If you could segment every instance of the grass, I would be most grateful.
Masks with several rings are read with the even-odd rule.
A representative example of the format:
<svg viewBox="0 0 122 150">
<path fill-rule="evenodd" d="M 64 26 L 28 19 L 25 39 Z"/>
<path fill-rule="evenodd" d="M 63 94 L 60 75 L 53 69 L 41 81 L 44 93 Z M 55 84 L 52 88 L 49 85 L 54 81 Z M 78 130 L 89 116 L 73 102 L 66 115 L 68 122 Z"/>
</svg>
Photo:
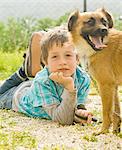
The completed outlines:
<svg viewBox="0 0 122 150">
<path fill-rule="evenodd" d="M 10 53 L 8 52 L 4 53 L 0 51 L 0 80 L 3 80 L 10 76 L 13 72 L 14 72 L 21 66 L 23 61 L 23 57 L 21 56 L 23 56 L 23 52 L 17 53 L 19 52 Z"/>
<path fill-rule="evenodd" d="M 16 131 L 17 132 L 13 131 L 12 131 L 8 133 L 0 131 L 0 149 L 2 150 L 9 149 L 13 150 L 19 147 L 24 147 L 30 149 L 35 148 L 37 147 L 37 143 L 35 137 L 31 136 L 30 134 L 26 132 Z"/>
<path fill-rule="evenodd" d="M 84 135 L 83 138 L 84 139 L 89 142 L 98 142 L 98 140 L 96 136 L 92 135 L 91 136 L 89 135 Z"/>
</svg>

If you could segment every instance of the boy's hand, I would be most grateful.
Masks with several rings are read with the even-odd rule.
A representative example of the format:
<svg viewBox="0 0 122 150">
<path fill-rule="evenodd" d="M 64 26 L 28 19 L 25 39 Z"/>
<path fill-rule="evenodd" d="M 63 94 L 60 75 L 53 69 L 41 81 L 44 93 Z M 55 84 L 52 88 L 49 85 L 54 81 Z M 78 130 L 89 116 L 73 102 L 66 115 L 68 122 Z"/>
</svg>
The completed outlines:
<svg viewBox="0 0 122 150">
<path fill-rule="evenodd" d="M 66 88 L 68 91 L 72 92 L 74 89 L 74 81 L 72 77 L 65 77 L 62 72 L 54 72 L 50 74 L 49 78 L 54 81 L 58 83 L 63 85 L 65 89 Z"/>
<path fill-rule="evenodd" d="M 92 120 L 93 114 L 92 113 L 87 111 L 87 110 L 80 109 L 76 109 L 75 111 L 75 115 L 74 120 L 75 122 L 79 123 L 83 124 L 81 123 L 86 123 L 90 124 Z M 85 119 L 86 118 L 88 119 Z"/>
</svg>

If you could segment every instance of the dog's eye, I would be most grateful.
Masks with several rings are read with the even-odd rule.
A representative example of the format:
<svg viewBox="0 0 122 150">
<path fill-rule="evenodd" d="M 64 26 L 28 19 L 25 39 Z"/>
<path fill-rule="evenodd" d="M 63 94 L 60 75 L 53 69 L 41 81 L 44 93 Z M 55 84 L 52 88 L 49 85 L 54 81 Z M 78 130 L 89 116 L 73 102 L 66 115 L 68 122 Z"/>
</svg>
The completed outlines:
<svg viewBox="0 0 122 150">
<path fill-rule="evenodd" d="M 94 18 L 90 18 L 86 23 L 91 26 L 94 26 L 95 24 L 95 19 Z"/>
<path fill-rule="evenodd" d="M 101 21 L 104 26 L 107 26 L 108 22 L 103 18 L 101 18 Z"/>
</svg>

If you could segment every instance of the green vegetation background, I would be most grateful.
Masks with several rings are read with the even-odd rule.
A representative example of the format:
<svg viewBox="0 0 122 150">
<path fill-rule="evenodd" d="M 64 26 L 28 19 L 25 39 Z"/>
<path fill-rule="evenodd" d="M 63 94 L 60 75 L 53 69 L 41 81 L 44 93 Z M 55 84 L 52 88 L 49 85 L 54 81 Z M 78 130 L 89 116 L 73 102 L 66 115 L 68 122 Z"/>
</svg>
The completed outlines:
<svg viewBox="0 0 122 150">
<path fill-rule="evenodd" d="M 61 25 L 66 23 L 69 15 L 69 13 L 68 13 L 56 20 L 54 20 L 50 18 L 46 18 L 38 20 L 36 19 L 27 17 L 20 19 L 9 18 L 7 22 L 6 23 L 2 22 L 0 22 L 0 80 L 4 80 L 5 79 L 19 68 L 23 61 L 23 54 L 27 48 L 31 35 L 34 31 L 44 30 L 48 30 L 50 28 Z M 115 23 L 115 28 L 122 30 L 122 20 L 119 20 L 116 16 Z"/>
</svg>

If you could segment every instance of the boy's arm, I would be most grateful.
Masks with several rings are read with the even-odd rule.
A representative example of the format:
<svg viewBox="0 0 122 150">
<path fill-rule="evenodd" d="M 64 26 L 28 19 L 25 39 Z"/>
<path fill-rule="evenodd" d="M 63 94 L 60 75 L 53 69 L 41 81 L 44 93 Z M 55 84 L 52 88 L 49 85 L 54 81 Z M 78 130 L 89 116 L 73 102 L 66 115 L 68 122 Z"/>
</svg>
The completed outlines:
<svg viewBox="0 0 122 150">
<path fill-rule="evenodd" d="M 62 99 L 63 99 L 60 105 L 56 105 L 56 104 L 49 106 L 44 106 L 45 111 L 51 116 L 52 120 L 53 120 L 60 123 L 65 125 L 69 125 L 73 123 L 74 118 L 74 114 L 76 105 L 76 90 L 75 90 L 71 92 L 67 91 L 69 90 L 64 89 L 64 91 L 62 95 Z"/>
</svg>

